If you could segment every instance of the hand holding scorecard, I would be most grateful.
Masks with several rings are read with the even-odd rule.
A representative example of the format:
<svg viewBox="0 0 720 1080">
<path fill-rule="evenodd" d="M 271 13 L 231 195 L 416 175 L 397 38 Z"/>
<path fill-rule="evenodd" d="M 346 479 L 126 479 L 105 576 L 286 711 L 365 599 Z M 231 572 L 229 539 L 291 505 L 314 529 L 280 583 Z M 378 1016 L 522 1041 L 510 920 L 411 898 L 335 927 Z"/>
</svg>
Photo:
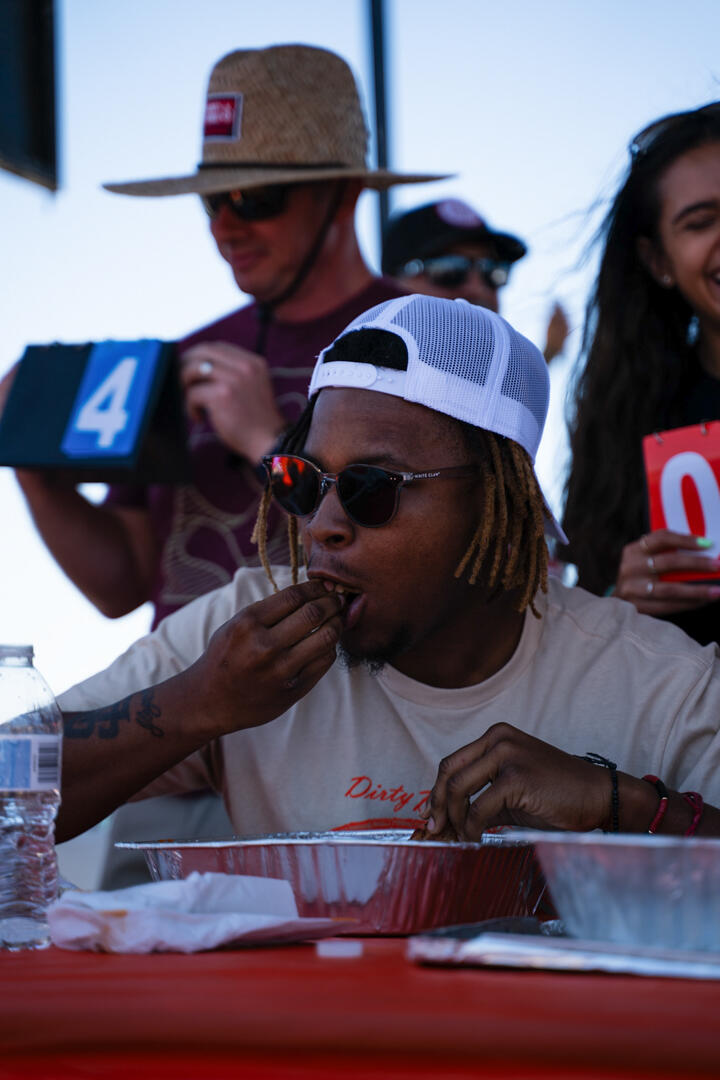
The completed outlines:
<svg viewBox="0 0 720 1080">
<path fill-rule="evenodd" d="M 0 422 L 0 465 L 46 470 L 63 469 L 79 481 L 181 482 L 189 479 L 182 394 L 175 366 L 173 345 L 153 339 L 130 342 L 105 341 L 97 344 L 28 346 L 16 373 Z"/>
<path fill-rule="evenodd" d="M 665 529 L 707 538 L 714 541 L 713 547 L 703 550 L 703 555 L 717 559 L 720 555 L 720 420 L 647 435 L 643 440 L 643 446 L 649 502 L 650 530 Z M 720 579 L 720 571 L 699 573 L 685 571 L 660 575 L 664 580 L 695 581 Z"/>
</svg>

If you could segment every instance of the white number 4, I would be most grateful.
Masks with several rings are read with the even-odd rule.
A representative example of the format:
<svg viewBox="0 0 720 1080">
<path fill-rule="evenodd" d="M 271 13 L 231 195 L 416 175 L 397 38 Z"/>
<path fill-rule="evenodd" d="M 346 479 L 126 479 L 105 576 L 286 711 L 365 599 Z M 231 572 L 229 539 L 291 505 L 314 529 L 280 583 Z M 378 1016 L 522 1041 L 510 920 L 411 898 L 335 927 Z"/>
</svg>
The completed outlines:
<svg viewBox="0 0 720 1080">
<path fill-rule="evenodd" d="M 138 362 L 137 358 L 128 357 L 120 361 L 80 408 L 74 425 L 76 430 L 84 432 L 98 432 L 98 448 L 107 448 L 111 446 L 115 438 L 126 427 L 129 417 L 125 407 Z"/>
</svg>

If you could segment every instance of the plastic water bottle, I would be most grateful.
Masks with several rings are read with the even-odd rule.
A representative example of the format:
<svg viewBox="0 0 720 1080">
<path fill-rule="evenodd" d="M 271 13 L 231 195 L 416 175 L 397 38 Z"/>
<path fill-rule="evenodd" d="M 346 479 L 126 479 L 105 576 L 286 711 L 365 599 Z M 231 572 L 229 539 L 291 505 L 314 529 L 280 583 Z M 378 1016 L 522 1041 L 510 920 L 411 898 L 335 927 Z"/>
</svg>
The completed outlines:
<svg viewBox="0 0 720 1080">
<path fill-rule="evenodd" d="M 60 712 L 48 685 L 34 666 L 32 646 L 0 645 L 0 948 L 12 950 L 44 948 L 50 943 L 46 915 L 47 905 L 57 897 L 58 877 L 54 841 L 54 823 L 60 800 L 60 775 L 62 724 Z"/>
</svg>

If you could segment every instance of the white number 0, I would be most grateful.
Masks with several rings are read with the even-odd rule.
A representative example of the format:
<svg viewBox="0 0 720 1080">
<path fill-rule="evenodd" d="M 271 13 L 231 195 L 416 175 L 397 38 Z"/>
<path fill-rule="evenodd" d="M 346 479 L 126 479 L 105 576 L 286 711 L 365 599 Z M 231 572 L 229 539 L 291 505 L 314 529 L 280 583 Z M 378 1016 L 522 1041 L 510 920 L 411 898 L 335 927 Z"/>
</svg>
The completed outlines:
<svg viewBox="0 0 720 1080">
<path fill-rule="evenodd" d="M 80 408 L 74 427 L 78 431 L 98 433 L 98 447 L 109 448 L 118 434 L 124 430 L 129 418 L 125 406 L 138 363 L 138 359 L 129 357 L 120 361 Z"/>
<path fill-rule="evenodd" d="M 660 491 L 667 527 L 672 530 L 683 533 L 691 533 L 687 510 L 683 498 L 682 483 L 685 478 L 692 480 L 699 498 L 705 526 L 705 535 L 715 540 L 715 547 L 703 551 L 703 555 L 718 557 L 718 537 L 720 537 L 720 489 L 712 467 L 706 458 L 693 451 L 684 451 L 673 456 L 666 463 L 661 474 Z"/>
</svg>

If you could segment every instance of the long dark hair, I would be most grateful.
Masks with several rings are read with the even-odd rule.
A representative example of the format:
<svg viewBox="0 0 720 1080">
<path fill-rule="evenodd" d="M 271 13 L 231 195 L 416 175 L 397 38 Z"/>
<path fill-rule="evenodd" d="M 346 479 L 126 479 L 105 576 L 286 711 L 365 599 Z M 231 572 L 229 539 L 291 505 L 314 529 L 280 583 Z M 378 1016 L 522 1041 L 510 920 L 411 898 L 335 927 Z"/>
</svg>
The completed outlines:
<svg viewBox="0 0 720 1080">
<path fill-rule="evenodd" d="M 604 244 L 598 275 L 586 311 L 581 351 L 587 359 L 575 386 L 569 421 L 572 462 L 567 484 L 563 526 L 571 542 L 565 556 L 578 567 L 580 585 L 600 594 L 614 583 L 623 546 L 638 537 L 648 528 L 641 438 L 649 433 L 679 425 L 685 388 L 699 372 L 697 353 L 689 332 L 693 311 L 677 289 L 665 289 L 654 280 L 638 255 L 638 241 L 642 236 L 657 244 L 660 209 L 659 182 L 666 169 L 683 154 L 707 142 L 720 141 L 720 102 L 702 109 L 662 119 L 633 140 L 631 165 L 595 239 Z"/>
</svg>

